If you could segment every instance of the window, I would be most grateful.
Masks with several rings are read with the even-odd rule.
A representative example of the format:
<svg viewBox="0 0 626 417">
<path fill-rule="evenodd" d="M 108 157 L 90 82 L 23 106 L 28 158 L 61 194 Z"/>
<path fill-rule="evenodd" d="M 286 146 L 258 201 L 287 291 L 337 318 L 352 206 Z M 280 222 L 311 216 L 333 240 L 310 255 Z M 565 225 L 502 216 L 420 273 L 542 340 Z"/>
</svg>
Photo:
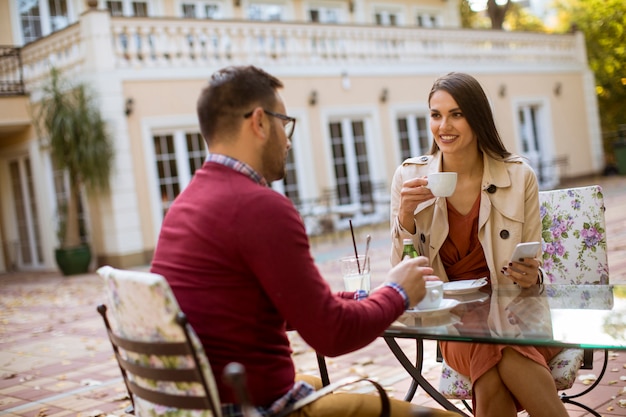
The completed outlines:
<svg viewBox="0 0 626 417">
<path fill-rule="evenodd" d="M 183 17 L 188 18 L 195 18 L 196 16 L 196 9 L 195 4 L 182 4 Z"/>
<path fill-rule="evenodd" d="M 407 115 L 397 118 L 397 124 L 400 152 L 400 163 L 410 157 L 422 155 L 428 152 L 430 148 L 430 139 L 428 129 L 428 121 L 427 116 L 421 115 Z"/>
<path fill-rule="evenodd" d="M 558 179 L 555 167 L 553 163 L 553 155 L 552 150 L 548 148 L 547 130 L 544 118 L 546 117 L 544 107 L 540 102 L 519 104 L 517 108 L 518 133 L 520 141 L 521 154 L 526 157 L 536 173 L 540 188 L 544 189 L 552 187 L 558 183 Z"/>
<path fill-rule="evenodd" d="M 16 215 L 16 226 L 18 239 L 15 243 L 15 247 L 11 248 L 15 252 L 8 255 L 13 258 L 8 261 L 15 265 L 9 265 L 13 267 L 34 266 L 41 266 L 43 263 L 43 256 L 38 218 L 38 213 L 37 202 L 35 197 L 33 176 L 31 169 L 30 158 L 26 156 L 9 161 L 9 165 L 10 185 L 13 196 L 14 208 Z"/>
<path fill-rule="evenodd" d="M 70 24 L 70 13 L 67 0 L 18 0 L 18 11 L 19 11 L 22 36 L 24 44 L 34 41 L 53 32 L 64 28 Z"/>
<path fill-rule="evenodd" d="M 53 176 L 56 201 L 56 217 L 59 225 L 63 224 L 67 215 L 67 207 L 68 191 L 70 187 L 69 180 L 69 175 L 67 171 L 58 168 L 56 164 L 52 161 Z M 83 202 L 83 198 L 82 194 L 78 196 L 78 211 L 79 233 L 82 244 L 88 242 L 87 215 Z"/>
<path fill-rule="evenodd" d="M 49 6 L 51 25 L 51 31 L 56 31 L 61 29 L 69 25 L 68 11 L 67 4 L 65 0 L 49 0 Z"/>
<path fill-rule="evenodd" d="M 309 11 L 309 21 L 317 23 L 340 23 L 340 16 L 341 12 L 339 8 L 331 7 L 312 7 Z"/>
<path fill-rule="evenodd" d="M 205 143 L 200 133 L 194 132 L 176 131 L 172 133 L 158 134 L 153 135 L 158 191 L 160 196 L 161 210 L 163 217 L 178 194 L 187 186 L 196 170 L 201 167 L 207 155 Z"/>
<path fill-rule="evenodd" d="M 418 12 L 416 19 L 417 23 L 417 26 L 430 28 L 431 27 L 437 27 L 441 26 L 439 23 L 439 17 L 431 13 L 423 12 Z"/>
<path fill-rule="evenodd" d="M 112 16 L 115 17 L 119 16 L 123 16 L 123 5 L 121 0 L 117 1 L 107 1 L 106 4 L 107 8 Z"/>
<path fill-rule="evenodd" d="M 111 15 L 115 17 L 123 16 L 148 17 L 149 12 L 148 7 L 148 1 L 123 0 L 106 0 L 106 7 L 109 11 Z"/>
<path fill-rule="evenodd" d="M 282 6 L 278 4 L 262 3 L 253 4 L 248 5 L 247 11 L 247 15 L 248 19 L 252 20 L 275 21 L 279 21 L 283 20 L 284 16 L 284 11 Z"/>
<path fill-rule="evenodd" d="M 380 10 L 375 13 L 375 24 L 382 26 L 399 26 L 399 13 L 395 11 L 384 10 Z"/>
<path fill-rule="evenodd" d="M 210 19 L 219 19 L 222 17 L 220 9 L 220 4 L 216 2 L 198 1 L 188 1 L 181 4 L 183 17 L 189 18 Z"/>
<path fill-rule="evenodd" d="M 293 148 L 288 152 L 286 161 L 285 172 L 285 176 L 282 181 L 283 185 L 283 191 L 284 195 L 288 197 L 296 205 L 298 205 L 300 200 L 300 196 L 298 184 L 298 180 Z"/>
<path fill-rule="evenodd" d="M 363 120 L 356 120 L 344 119 L 339 122 L 333 122 L 329 124 L 336 188 L 336 196 L 339 205 L 346 205 L 358 203 L 367 204 L 371 207 L 373 200 L 373 193 L 368 154 Z"/>
</svg>

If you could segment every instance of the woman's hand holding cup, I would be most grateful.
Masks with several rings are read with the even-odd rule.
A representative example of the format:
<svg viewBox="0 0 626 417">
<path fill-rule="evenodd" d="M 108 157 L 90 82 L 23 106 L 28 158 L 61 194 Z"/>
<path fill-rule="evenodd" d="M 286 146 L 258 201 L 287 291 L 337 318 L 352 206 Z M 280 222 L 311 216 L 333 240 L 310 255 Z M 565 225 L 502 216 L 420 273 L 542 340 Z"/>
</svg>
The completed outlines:
<svg viewBox="0 0 626 417">
<path fill-rule="evenodd" d="M 434 197 L 430 190 L 425 186 L 429 183 L 426 177 L 417 177 L 404 182 L 400 191 L 400 204 L 398 213 L 400 224 L 409 232 L 414 233 L 414 214 L 415 210 L 419 204 Z"/>
</svg>

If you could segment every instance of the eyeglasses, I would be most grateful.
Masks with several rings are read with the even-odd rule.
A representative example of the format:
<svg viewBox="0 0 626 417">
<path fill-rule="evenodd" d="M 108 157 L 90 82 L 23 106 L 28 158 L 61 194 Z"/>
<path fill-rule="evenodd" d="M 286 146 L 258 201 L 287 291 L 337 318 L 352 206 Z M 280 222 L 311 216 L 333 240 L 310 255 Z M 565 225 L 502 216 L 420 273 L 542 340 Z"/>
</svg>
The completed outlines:
<svg viewBox="0 0 626 417">
<path fill-rule="evenodd" d="M 277 113 L 263 109 L 264 112 L 269 115 L 280 119 L 285 121 L 284 126 L 283 125 L 286 136 L 290 140 L 294 132 L 295 128 L 296 119 L 292 117 L 283 114 Z M 243 115 L 244 118 L 249 118 L 253 114 L 253 110 Z"/>
</svg>

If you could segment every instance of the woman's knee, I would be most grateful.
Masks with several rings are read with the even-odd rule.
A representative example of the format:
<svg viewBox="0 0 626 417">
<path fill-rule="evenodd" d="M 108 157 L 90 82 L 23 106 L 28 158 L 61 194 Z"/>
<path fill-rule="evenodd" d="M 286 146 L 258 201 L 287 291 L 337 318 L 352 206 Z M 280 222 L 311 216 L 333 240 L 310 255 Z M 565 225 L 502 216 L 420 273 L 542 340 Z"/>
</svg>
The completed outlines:
<svg viewBox="0 0 626 417">
<path fill-rule="evenodd" d="M 487 398 L 496 395 L 500 392 L 507 389 L 498 371 L 498 367 L 493 367 L 478 378 L 473 384 L 473 390 L 476 397 L 483 396 Z"/>
</svg>

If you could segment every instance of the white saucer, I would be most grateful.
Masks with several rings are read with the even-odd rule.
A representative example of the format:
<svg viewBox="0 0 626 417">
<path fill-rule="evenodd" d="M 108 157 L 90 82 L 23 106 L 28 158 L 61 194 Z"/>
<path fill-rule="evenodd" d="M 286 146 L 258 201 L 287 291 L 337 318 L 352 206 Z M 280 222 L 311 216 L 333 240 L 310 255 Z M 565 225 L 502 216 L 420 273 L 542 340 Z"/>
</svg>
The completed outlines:
<svg viewBox="0 0 626 417">
<path fill-rule="evenodd" d="M 450 297 L 457 300 L 462 304 L 476 302 L 483 302 L 489 298 L 488 294 L 481 292 L 471 292 L 473 293 L 461 294 L 455 293 L 446 295 Z"/>
<path fill-rule="evenodd" d="M 410 314 L 404 314 L 398 318 L 398 322 L 406 326 L 414 326 L 426 329 L 431 329 L 431 332 L 440 333 L 435 330 L 441 329 L 443 334 L 449 334 L 450 332 L 448 326 L 450 326 L 461 322 L 460 318 L 454 314 L 427 314 L 419 315 L 408 313 Z"/>
<path fill-rule="evenodd" d="M 466 294 L 471 293 L 477 291 L 484 286 L 488 284 L 487 278 L 478 278 L 480 279 L 469 280 L 465 280 L 446 282 L 443 285 L 444 290 L 444 294 L 456 295 L 461 294 Z"/>
<path fill-rule="evenodd" d="M 453 299 L 443 299 L 439 307 L 433 309 L 421 310 L 414 308 L 406 310 L 405 314 L 421 316 L 422 315 L 435 314 L 439 314 L 450 310 L 458 305 L 460 301 Z"/>
</svg>

